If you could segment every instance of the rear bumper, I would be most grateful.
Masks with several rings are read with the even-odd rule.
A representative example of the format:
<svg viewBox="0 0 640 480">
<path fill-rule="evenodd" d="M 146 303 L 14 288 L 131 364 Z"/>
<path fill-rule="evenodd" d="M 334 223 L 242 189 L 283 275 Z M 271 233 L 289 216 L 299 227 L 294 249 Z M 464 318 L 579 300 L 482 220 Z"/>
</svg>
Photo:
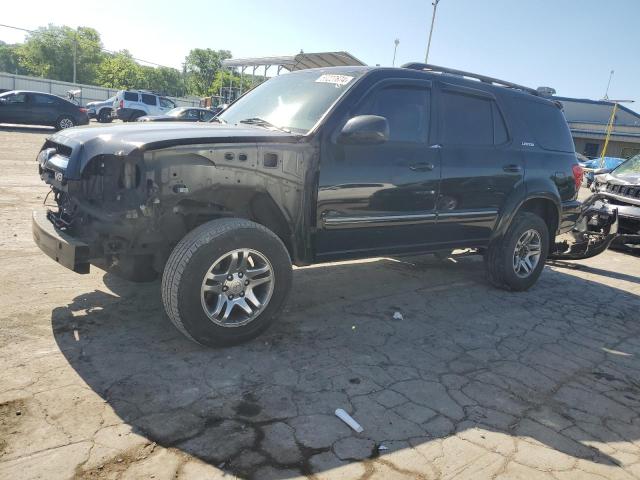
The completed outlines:
<svg viewBox="0 0 640 480">
<path fill-rule="evenodd" d="M 32 218 L 32 232 L 35 243 L 43 252 L 61 265 L 77 273 L 84 274 L 89 273 L 90 267 L 89 259 L 90 253 L 89 245 L 74 238 L 65 233 L 58 230 L 54 226 L 48 219 L 45 212 L 41 211 L 34 211 Z"/>
</svg>

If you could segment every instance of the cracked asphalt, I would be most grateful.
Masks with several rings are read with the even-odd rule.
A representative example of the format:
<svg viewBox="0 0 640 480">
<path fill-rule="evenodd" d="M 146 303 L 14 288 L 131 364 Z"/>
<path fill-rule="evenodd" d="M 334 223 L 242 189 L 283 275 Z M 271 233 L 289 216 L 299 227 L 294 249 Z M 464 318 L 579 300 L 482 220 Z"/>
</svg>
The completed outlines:
<svg viewBox="0 0 640 480">
<path fill-rule="evenodd" d="M 206 349 L 191 343 L 175 330 L 163 314 L 158 283 L 134 285 L 95 269 L 85 277 L 71 273 L 40 253 L 30 238 L 30 210 L 42 202 L 47 192 L 36 174 L 35 156 L 47 133 L 44 129 L 0 128 L 0 269 L 0 479 L 278 479 L 301 478 L 328 479 L 628 479 L 640 477 L 640 257 L 611 251 L 587 261 L 550 263 L 535 287 L 526 293 L 508 293 L 491 288 L 484 279 L 482 263 L 477 257 L 376 259 L 295 269 L 292 298 L 279 323 L 254 342 L 227 349 Z M 365 429 L 358 435 L 334 416 L 335 408 L 345 408 Z M 402 312 L 403 320 L 392 319 L 395 311 Z"/>
</svg>

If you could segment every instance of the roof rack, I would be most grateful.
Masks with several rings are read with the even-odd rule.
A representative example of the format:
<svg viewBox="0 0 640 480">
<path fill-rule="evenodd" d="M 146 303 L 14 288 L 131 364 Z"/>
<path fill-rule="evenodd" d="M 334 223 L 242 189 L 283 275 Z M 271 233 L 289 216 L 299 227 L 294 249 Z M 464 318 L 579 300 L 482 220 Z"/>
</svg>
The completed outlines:
<svg viewBox="0 0 640 480">
<path fill-rule="evenodd" d="M 454 75 L 476 79 L 484 83 L 516 89 L 538 96 L 539 92 L 535 89 L 510 82 L 482 75 L 464 71 L 418 62 L 413 62 L 402 65 L 402 68 L 438 73 L 442 73 Z"/>
</svg>

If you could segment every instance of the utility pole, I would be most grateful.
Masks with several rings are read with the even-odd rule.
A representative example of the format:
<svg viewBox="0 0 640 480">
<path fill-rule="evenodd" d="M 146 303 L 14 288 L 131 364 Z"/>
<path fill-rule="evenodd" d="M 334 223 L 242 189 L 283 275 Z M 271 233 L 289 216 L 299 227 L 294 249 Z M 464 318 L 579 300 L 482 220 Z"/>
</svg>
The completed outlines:
<svg viewBox="0 0 640 480">
<path fill-rule="evenodd" d="M 431 24 L 428 41 L 427 49 L 425 59 L 425 63 L 428 63 L 428 60 L 431 42 L 434 26 L 436 15 L 437 7 L 440 0 L 434 0 L 432 3 L 433 7 L 433 11 Z"/>
<path fill-rule="evenodd" d="M 394 47 L 394 52 L 393 57 L 392 66 L 395 67 L 396 55 L 398 46 L 400 42 L 400 41 L 397 37 L 394 41 L 395 46 Z"/>
<path fill-rule="evenodd" d="M 77 66 L 76 68 L 77 60 L 77 36 L 78 32 L 76 27 L 76 30 L 74 36 L 73 57 L 73 82 L 75 85 L 76 81 L 76 74 Z"/>
<path fill-rule="evenodd" d="M 608 82 L 605 94 L 603 99 L 606 100 L 608 99 L 608 93 L 612 79 L 612 78 L 614 74 L 614 70 L 611 70 L 610 73 Z"/>
</svg>

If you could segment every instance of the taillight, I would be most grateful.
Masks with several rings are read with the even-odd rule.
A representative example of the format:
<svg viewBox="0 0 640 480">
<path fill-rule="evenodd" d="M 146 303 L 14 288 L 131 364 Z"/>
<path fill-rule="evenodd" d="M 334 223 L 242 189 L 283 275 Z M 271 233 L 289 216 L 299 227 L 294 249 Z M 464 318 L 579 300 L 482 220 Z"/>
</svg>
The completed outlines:
<svg viewBox="0 0 640 480">
<path fill-rule="evenodd" d="M 122 109 L 124 108 L 124 101 L 122 100 L 120 100 L 119 108 Z"/>
<path fill-rule="evenodd" d="M 86 113 L 89 111 L 86 108 L 80 107 L 79 110 L 82 113 Z"/>
<path fill-rule="evenodd" d="M 574 178 L 576 190 L 577 191 L 579 190 L 582 184 L 583 180 L 583 175 L 584 173 L 582 168 L 579 164 L 575 164 L 572 166 L 572 170 Z"/>
</svg>

